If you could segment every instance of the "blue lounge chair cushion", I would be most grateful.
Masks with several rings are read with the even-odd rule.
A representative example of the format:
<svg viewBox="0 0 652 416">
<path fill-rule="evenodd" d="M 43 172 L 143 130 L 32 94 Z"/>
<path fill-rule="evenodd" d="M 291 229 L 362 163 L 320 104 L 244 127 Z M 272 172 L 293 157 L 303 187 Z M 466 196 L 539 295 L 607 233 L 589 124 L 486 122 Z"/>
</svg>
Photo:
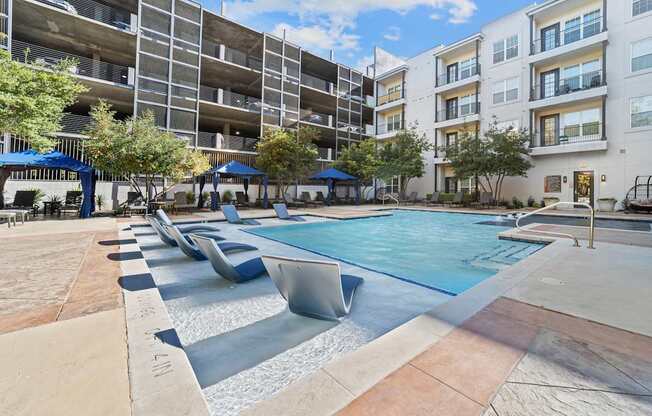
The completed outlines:
<svg viewBox="0 0 652 416">
<path fill-rule="evenodd" d="M 299 216 L 292 216 L 288 213 L 286 204 L 279 203 L 277 204 L 273 204 L 273 207 L 279 219 L 284 220 L 300 222 L 304 222 L 306 220 L 305 219 Z"/>
<path fill-rule="evenodd" d="M 342 290 L 345 304 L 350 306 L 353 297 L 358 286 L 364 282 L 362 278 L 355 276 L 341 274 L 342 286 Z"/>
<path fill-rule="evenodd" d="M 259 257 L 246 261 L 234 267 L 237 272 L 239 273 L 242 278 L 240 282 L 251 280 L 266 273 L 267 273 L 266 269 L 260 257 Z"/>
<path fill-rule="evenodd" d="M 247 225 L 260 225 L 260 223 L 254 220 L 249 219 L 245 220 L 241 219 L 239 215 L 235 206 L 231 205 L 222 205 L 222 210 L 223 214 L 228 222 L 232 224 Z"/>
</svg>

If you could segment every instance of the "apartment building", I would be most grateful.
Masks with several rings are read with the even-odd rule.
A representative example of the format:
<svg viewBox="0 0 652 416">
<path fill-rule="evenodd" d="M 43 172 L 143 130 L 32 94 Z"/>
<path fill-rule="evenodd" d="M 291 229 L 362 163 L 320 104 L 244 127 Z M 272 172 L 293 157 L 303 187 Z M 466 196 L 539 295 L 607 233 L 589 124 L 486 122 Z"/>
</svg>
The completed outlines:
<svg viewBox="0 0 652 416">
<path fill-rule="evenodd" d="M 375 133 L 373 128 L 374 84 L 372 79 L 359 71 L 318 56 L 272 34 L 258 32 L 205 9 L 199 3 L 184 0 L 0 0 L 0 30 L 6 34 L 0 44 L 10 50 L 14 59 L 35 61 L 47 66 L 67 57 L 73 57 L 78 63 L 72 70 L 75 76 L 89 88 L 74 106 L 66 110 L 59 149 L 83 161 L 84 156 L 80 146 L 84 129 L 89 124 L 89 108 L 101 98 L 107 100 L 122 118 L 148 110 L 153 112 L 160 127 L 173 132 L 190 146 L 206 152 L 214 165 L 232 160 L 253 164 L 255 157 L 255 146 L 265 128 L 296 129 L 310 125 L 320 132 L 318 144 L 320 167 L 331 163 L 342 149 Z M 48 192 L 59 193 L 76 185 L 69 174 L 42 170 L 15 174 L 5 187 L 9 193 L 18 188 L 40 187 Z M 117 200 L 115 178 L 103 177 L 97 191 L 105 194 L 106 199 Z M 24 150 L 25 144 L 18 139 L 5 136 L 0 149 L 5 152 Z"/>
<path fill-rule="evenodd" d="M 504 198 L 556 197 L 562 200 L 594 203 L 599 198 L 623 199 L 638 175 L 651 175 L 652 133 L 652 2 L 644 0 L 551 0 L 513 12 L 486 25 L 476 34 L 453 44 L 436 49 L 430 58 L 435 64 L 435 76 L 431 79 L 436 96 L 431 110 L 436 116 L 431 140 L 439 146 L 451 145 L 462 131 L 480 135 L 495 121 L 502 127 L 526 128 L 530 134 L 530 156 L 534 166 L 525 178 L 509 178 L 504 185 Z M 434 167 L 425 173 L 428 178 L 410 185 L 411 190 L 423 194 L 435 191 L 450 192 L 476 188 L 473 179 L 458 181 L 441 150 L 434 156 Z M 413 90 L 408 69 L 403 88 L 408 92 Z M 406 100 L 405 113 L 410 114 L 410 102 Z"/>
</svg>

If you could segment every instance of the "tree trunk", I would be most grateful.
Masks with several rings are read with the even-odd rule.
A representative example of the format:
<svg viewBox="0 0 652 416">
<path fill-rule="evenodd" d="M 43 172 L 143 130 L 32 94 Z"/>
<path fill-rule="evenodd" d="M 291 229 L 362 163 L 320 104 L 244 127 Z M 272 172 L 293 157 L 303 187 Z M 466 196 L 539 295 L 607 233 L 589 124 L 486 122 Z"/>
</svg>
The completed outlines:
<svg viewBox="0 0 652 416">
<path fill-rule="evenodd" d="M 0 169 L 0 209 L 4 208 L 5 204 L 4 199 L 4 188 L 6 183 L 11 174 L 12 173 L 5 169 Z"/>
</svg>

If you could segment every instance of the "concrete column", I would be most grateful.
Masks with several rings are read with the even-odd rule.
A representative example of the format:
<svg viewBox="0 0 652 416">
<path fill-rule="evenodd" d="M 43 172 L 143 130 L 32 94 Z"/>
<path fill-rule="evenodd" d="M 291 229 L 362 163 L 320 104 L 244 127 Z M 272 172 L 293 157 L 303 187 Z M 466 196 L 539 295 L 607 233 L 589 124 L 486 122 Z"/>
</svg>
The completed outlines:
<svg viewBox="0 0 652 416">
<path fill-rule="evenodd" d="M 439 68 L 438 70 L 439 63 L 439 59 L 436 55 L 435 58 L 435 75 L 436 73 L 435 86 L 438 87 L 439 85 Z"/>
<path fill-rule="evenodd" d="M 607 83 L 607 43 L 605 40 L 602 45 L 602 50 L 603 54 L 602 59 L 602 85 L 606 85 Z"/>
<path fill-rule="evenodd" d="M 601 125 L 601 130 L 602 135 L 601 139 L 604 140 L 608 139 L 607 138 L 606 133 L 606 122 L 605 124 L 606 118 L 606 106 L 607 102 L 606 100 L 606 96 L 603 96 L 602 99 L 602 110 L 601 108 L 602 113 L 601 118 L 602 116 Z"/>
<path fill-rule="evenodd" d="M 529 28 L 530 36 L 529 35 L 530 41 L 530 55 L 534 55 L 534 48 L 533 44 L 534 40 L 534 16 L 530 16 L 529 24 Z"/>
<path fill-rule="evenodd" d="M 97 53 L 93 53 L 92 56 L 92 76 L 95 78 L 100 78 L 100 64 L 101 58 L 99 54 Z"/>
<path fill-rule="evenodd" d="M 530 143 L 530 147 L 533 147 L 534 142 L 535 138 L 533 128 L 533 110 L 529 110 L 529 119 L 528 121 L 529 125 Z"/>
<path fill-rule="evenodd" d="M 230 135 L 231 133 L 230 126 L 230 122 L 229 124 L 228 122 L 224 124 L 223 133 L 225 135 Z"/>
<path fill-rule="evenodd" d="M 603 0 L 602 11 L 602 23 L 603 27 L 602 29 L 603 31 L 607 31 L 607 0 Z"/>
</svg>

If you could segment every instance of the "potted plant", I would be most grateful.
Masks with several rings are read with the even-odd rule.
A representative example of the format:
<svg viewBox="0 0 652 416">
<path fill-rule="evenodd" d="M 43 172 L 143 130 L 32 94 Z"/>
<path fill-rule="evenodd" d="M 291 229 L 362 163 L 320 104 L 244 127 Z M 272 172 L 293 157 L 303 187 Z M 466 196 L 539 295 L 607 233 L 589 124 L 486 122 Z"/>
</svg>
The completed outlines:
<svg viewBox="0 0 652 416">
<path fill-rule="evenodd" d="M 232 201 L 233 199 L 233 194 L 231 190 L 226 190 L 223 195 L 223 201 L 226 203 L 228 203 Z"/>
<path fill-rule="evenodd" d="M 203 192 L 202 194 L 202 198 L 204 207 L 208 204 L 210 197 L 210 193 L 208 192 Z"/>
<path fill-rule="evenodd" d="M 194 192 L 190 191 L 188 192 L 186 192 L 186 200 L 187 204 L 194 204 L 195 202 L 196 197 Z"/>
<path fill-rule="evenodd" d="M 554 204 L 560 202 L 560 199 L 557 197 L 545 197 L 543 198 L 544 204 L 544 206 L 549 206 Z"/>
<path fill-rule="evenodd" d="M 598 201 L 598 210 L 601 211 L 608 212 L 612 212 L 615 210 L 615 206 L 617 201 L 616 199 L 611 197 L 606 197 L 608 198 L 599 198 Z"/>
</svg>

